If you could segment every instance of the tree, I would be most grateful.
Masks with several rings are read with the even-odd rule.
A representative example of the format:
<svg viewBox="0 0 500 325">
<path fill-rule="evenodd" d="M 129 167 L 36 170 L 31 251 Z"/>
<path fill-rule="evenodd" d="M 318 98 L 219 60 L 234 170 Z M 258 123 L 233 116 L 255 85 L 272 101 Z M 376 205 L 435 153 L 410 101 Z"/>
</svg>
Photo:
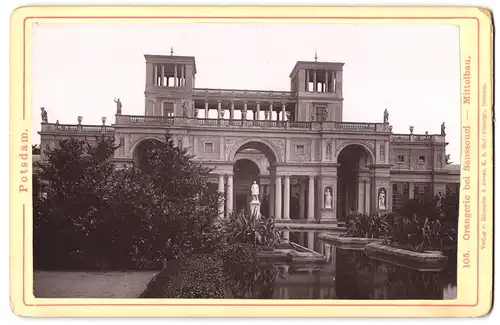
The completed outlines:
<svg viewBox="0 0 500 325">
<path fill-rule="evenodd" d="M 82 267 L 88 264 L 85 259 L 95 260 L 100 250 L 99 243 L 99 238 L 93 238 L 94 231 L 105 218 L 107 192 L 111 192 L 110 183 L 113 173 L 113 166 L 110 159 L 115 148 L 113 138 L 103 137 L 97 139 L 96 143 L 90 144 L 83 140 L 71 139 L 60 140 L 58 148 L 46 149 L 47 159 L 37 164 L 38 174 L 44 185 L 44 197 L 34 201 L 34 249 L 35 261 L 41 267 Z"/>
<path fill-rule="evenodd" d="M 187 150 L 176 147 L 167 133 L 164 142 L 157 142 L 146 151 L 147 163 L 143 170 L 136 167 L 115 169 L 111 158 L 116 147 L 112 138 L 100 138 L 94 143 L 73 139 L 61 140 L 58 148 L 47 149 L 47 160 L 40 164 L 40 176 L 46 185 L 46 196 L 35 202 L 35 254 L 38 266 L 56 268 L 66 267 L 95 269 L 158 268 L 165 259 L 176 259 L 192 253 L 214 252 L 220 240 L 221 234 L 217 221 L 219 204 L 224 199 L 220 193 L 209 187 L 208 176 L 211 170 L 200 163 L 193 161 Z"/>
<path fill-rule="evenodd" d="M 151 191 L 146 197 L 151 197 L 140 228 L 148 230 L 136 242 L 140 256 L 147 256 L 146 260 L 158 263 L 161 259 L 175 259 L 191 253 L 208 251 L 213 250 L 220 239 L 220 233 L 216 220 L 218 216 L 218 208 L 224 198 L 222 194 L 209 187 L 208 179 L 211 169 L 193 160 L 187 149 L 177 147 L 171 137 L 167 134 L 164 142 L 156 142 L 146 149 L 147 164 L 142 172 L 143 186 Z"/>
</svg>

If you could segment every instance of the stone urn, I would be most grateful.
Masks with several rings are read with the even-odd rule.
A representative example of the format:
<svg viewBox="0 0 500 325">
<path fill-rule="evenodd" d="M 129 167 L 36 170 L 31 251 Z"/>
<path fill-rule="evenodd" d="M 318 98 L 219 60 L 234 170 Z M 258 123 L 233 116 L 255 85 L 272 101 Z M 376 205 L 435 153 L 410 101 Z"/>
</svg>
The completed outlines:
<svg viewBox="0 0 500 325">
<path fill-rule="evenodd" d="M 105 125 L 106 121 L 106 117 L 102 117 L 102 124 Z"/>
<path fill-rule="evenodd" d="M 78 116 L 77 121 L 78 119 L 78 123 L 80 126 L 83 119 L 83 117 L 82 116 Z"/>
</svg>

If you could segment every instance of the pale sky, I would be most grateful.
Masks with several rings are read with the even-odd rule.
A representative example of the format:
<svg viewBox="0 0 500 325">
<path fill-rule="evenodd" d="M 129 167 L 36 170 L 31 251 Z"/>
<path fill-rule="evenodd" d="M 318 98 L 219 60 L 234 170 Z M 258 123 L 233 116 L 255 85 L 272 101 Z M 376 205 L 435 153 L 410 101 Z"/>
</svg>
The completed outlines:
<svg viewBox="0 0 500 325">
<path fill-rule="evenodd" d="M 195 56 L 197 69 L 196 88 L 254 89 L 259 90 L 289 90 L 290 84 L 289 74 L 297 61 L 313 61 L 316 48 L 319 61 L 344 62 L 343 82 L 344 100 L 344 121 L 359 122 L 383 122 L 383 110 L 387 108 L 394 133 L 409 133 L 409 125 L 415 125 L 414 133 L 439 134 L 442 121 L 446 123 L 448 148 L 453 163 L 459 163 L 460 151 L 460 88 L 459 29 L 451 25 L 363 25 L 327 24 L 318 25 L 262 24 L 149 24 L 40 24 L 33 27 L 32 81 L 33 130 L 35 142 L 39 142 L 40 118 L 40 107 L 44 106 L 48 112 L 49 123 L 58 120 L 62 124 L 76 124 L 78 115 L 83 116 L 83 124 L 101 124 L 101 117 L 106 116 L 108 125 L 114 122 L 115 104 L 112 99 L 119 97 L 123 104 L 123 115 L 144 115 L 145 54 L 170 54 L 170 47 L 174 47 L 174 55 Z"/>
</svg>

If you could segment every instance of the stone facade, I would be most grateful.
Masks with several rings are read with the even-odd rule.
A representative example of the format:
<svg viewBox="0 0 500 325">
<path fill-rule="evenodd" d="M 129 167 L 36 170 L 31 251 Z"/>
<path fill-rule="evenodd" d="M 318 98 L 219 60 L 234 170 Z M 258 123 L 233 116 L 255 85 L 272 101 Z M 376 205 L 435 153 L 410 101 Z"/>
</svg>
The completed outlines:
<svg viewBox="0 0 500 325">
<path fill-rule="evenodd" d="M 342 222 L 349 210 L 367 213 L 387 212 L 397 208 L 404 197 L 412 197 L 426 191 L 443 192 L 447 186 L 459 184 L 459 170 L 445 163 L 446 134 L 394 134 L 385 113 L 383 123 L 343 122 L 342 117 L 342 75 L 343 63 L 327 62 L 297 62 L 290 75 L 291 91 L 277 91 L 195 88 L 196 65 L 194 57 L 146 55 L 145 114 L 140 116 L 117 114 L 113 126 L 74 125 L 42 123 L 40 134 L 42 150 L 46 145 L 54 146 L 57 141 L 68 136 L 93 138 L 100 133 L 113 136 L 120 147 L 115 153 L 114 160 L 118 166 L 137 164 L 141 145 L 152 140 L 162 140 L 167 129 L 177 144 L 185 148 L 199 160 L 214 169 L 213 181 L 220 189 L 229 184 L 229 198 L 223 213 L 239 209 L 245 200 L 237 195 L 249 196 L 238 186 L 242 181 L 234 178 L 237 161 L 245 160 L 253 162 L 258 173 L 255 177 L 261 187 L 262 200 L 267 202 L 267 213 L 279 220 L 294 219 L 324 223 Z"/>
</svg>

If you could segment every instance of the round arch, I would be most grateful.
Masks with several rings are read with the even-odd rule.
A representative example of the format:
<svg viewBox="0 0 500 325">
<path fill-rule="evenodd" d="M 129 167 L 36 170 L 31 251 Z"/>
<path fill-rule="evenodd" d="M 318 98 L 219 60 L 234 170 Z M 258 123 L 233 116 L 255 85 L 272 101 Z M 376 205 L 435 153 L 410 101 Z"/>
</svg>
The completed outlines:
<svg viewBox="0 0 500 325">
<path fill-rule="evenodd" d="M 139 166 L 143 163 L 140 162 L 143 161 L 144 156 L 143 155 L 144 152 L 139 152 L 145 148 L 143 147 L 148 147 L 148 143 L 155 142 L 159 142 L 161 143 L 165 141 L 165 140 L 159 137 L 151 136 L 145 136 L 135 141 L 130 151 L 131 158 L 133 159 L 135 166 Z"/>
<path fill-rule="evenodd" d="M 337 158 L 336 156 L 337 162 L 343 150 L 349 147 L 356 146 L 358 146 L 363 148 L 367 154 L 368 158 L 370 158 L 372 164 L 376 162 L 375 155 L 372 148 L 369 147 L 365 142 L 359 141 L 349 141 L 349 142 L 342 144 L 337 150 Z"/>
<path fill-rule="evenodd" d="M 150 135 L 141 137 L 134 142 L 131 146 L 131 147 L 129 151 L 130 156 L 133 158 L 138 147 L 143 143 L 147 141 L 151 141 L 151 140 L 163 142 L 165 141 L 165 138 L 164 137 L 156 136 L 148 136 Z"/>
<path fill-rule="evenodd" d="M 255 149 L 263 153 L 266 157 L 271 165 L 278 163 L 282 163 L 284 161 L 282 152 L 274 143 L 266 139 L 256 138 L 248 138 L 237 141 L 231 148 L 228 153 L 227 157 L 227 161 L 235 163 L 235 157 L 238 152 L 245 149 Z"/>
</svg>

